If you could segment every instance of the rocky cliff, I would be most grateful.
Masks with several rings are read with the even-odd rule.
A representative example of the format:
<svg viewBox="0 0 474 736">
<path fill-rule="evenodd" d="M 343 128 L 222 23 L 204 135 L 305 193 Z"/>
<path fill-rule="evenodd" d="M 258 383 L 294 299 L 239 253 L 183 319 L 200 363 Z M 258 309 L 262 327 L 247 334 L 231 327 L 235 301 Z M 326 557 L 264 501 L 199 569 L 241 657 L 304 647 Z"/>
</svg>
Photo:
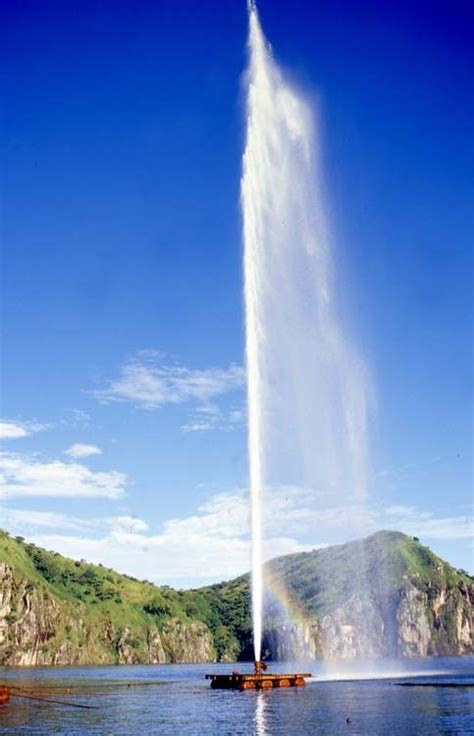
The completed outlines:
<svg viewBox="0 0 474 736">
<path fill-rule="evenodd" d="M 126 619 L 118 626 L 102 611 L 91 617 L 86 606 L 58 599 L 46 586 L 38 585 L 25 577 L 15 578 L 12 568 L 0 562 L 0 663 L 9 665 L 98 664 L 188 662 L 207 662 L 215 660 L 215 652 L 210 631 L 204 623 L 198 621 L 184 622 L 172 617 L 160 626 L 129 624 Z"/>
<path fill-rule="evenodd" d="M 266 626 L 265 643 L 269 656 L 279 659 L 289 659 L 299 656 L 344 659 L 358 657 L 380 657 L 458 655 L 473 653 L 474 580 L 464 572 L 455 570 L 414 539 L 398 533 L 382 532 L 367 539 L 303 555 L 295 555 L 273 561 L 267 568 L 268 588 L 273 589 L 272 580 L 285 581 L 288 596 L 298 601 L 299 619 L 290 621 L 279 611 L 277 602 L 269 595 L 266 604 Z"/>
<path fill-rule="evenodd" d="M 249 576 L 192 591 L 177 591 L 135 579 L 83 561 L 73 561 L 0 533 L 0 664 L 23 665 L 191 662 L 229 661 L 252 658 Z M 265 602 L 264 645 L 268 659 L 333 658 L 467 654 L 473 652 L 474 580 L 467 573 L 455 570 L 414 539 L 394 532 L 381 532 L 365 540 L 276 559 L 266 565 L 267 593 Z"/>
<path fill-rule="evenodd" d="M 319 619 L 285 623 L 265 629 L 264 643 L 268 658 L 280 660 L 305 659 L 348 659 L 360 657 L 374 658 L 383 657 L 452 655 L 473 654 L 473 641 L 472 608 L 474 602 L 474 596 L 469 600 L 469 591 L 460 589 L 459 594 L 441 589 L 431 601 L 426 594 L 411 586 L 399 592 L 400 598 L 398 605 L 394 604 L 387 620 L 375 600 L 364 600 L 354 594 L 345 604 Z"/>
<path fill-rule="evenodd" d="M 140 582 L 101 567 L 73 561 L 24 543 L 21 539 L 14 540 L 2 533 L 0 537 L 0 664 L 17 665 L 153 663 L 178 662 L 208 662 L 217 659 L 212 634 L 205 622 L 191 619 L 182 608 L 175 604 L 177 593 L 166 588 L 160 589 L 147 582 Z"/>
<path fill-rule="evenodd" d="M 13 665 L 86 664 L 90 663 L 111 664 L 128 663 L 207 662 L 215 660 L 215 652 L 210 631 L 204 623 L 197 621 L 184 622 L 172 617 L 160 626 L 128 624 L 126 620 L 118 627 L 107 615 L 101 612 L 91 618 L 86 606 L 58 599 L 45 586 L 37 585 L 27 578 L 16 579 L 11 568 L 4 563 L 0 563 L 0 663 Z"/>
</svg>

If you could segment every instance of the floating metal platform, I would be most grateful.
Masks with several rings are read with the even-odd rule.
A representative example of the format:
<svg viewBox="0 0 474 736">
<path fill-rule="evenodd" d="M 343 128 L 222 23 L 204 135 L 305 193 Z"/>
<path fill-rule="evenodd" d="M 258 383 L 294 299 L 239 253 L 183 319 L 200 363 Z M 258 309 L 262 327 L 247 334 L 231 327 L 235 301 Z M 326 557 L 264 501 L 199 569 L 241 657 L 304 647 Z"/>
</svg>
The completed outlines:
<svg viewBox="0 0 474 736">
<path fill-rule="evenodd" d="M 205 678 L 211 681 L 211 688 L 218 689 L 231 689 L 240 690 L 276 688 L 289 687 L 298 687 L 306 685 L 305 678 L 311 677 L 310 673 L 275 674 L 265 673 L 266 667 L 260 663 L 255 663 L 255 674 L 243 674 L 234 671 L 230 674 L 207 674 Z"/>
</svg>

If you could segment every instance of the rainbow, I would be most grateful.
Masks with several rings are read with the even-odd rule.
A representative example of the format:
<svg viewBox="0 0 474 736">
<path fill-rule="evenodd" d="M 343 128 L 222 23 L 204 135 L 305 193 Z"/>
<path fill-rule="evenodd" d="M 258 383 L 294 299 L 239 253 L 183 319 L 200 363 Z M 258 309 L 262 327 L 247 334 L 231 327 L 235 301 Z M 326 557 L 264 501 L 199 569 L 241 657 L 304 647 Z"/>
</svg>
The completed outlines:
<svg viewBox="0 0 474 736">
<path fill-rule="evenodd" d="M 290 592 L 281 578 L 277 576 L 270 566 L 265 566 L 263 572 L 265 591 L 270 597 L 271 604 L 275 605 L 278 610 L 278 618 L 281 619 L 281 624 L 290 623 L 288 624 L 299 625 L 310 622 L 310 617 L 302 605 L 297 599 L 294 593 Z"/>
<path fill-rule="evenodd" d="M 315 647 L 316 643 L 313 635 L 308 636 L 310 629 L 304 624 L 314 627 L 314 618 L 310 616 L 293 592 L 288 589 L 281 578 L 268 565 L 264 567 L 263 576 L 267 613 L 270 606 L 271 611 L 268 630 L 273 631 L 277 641 L 283 644 L 284 659 L 295 660 L 313 660 L 317 655 Z"/>
</svg>

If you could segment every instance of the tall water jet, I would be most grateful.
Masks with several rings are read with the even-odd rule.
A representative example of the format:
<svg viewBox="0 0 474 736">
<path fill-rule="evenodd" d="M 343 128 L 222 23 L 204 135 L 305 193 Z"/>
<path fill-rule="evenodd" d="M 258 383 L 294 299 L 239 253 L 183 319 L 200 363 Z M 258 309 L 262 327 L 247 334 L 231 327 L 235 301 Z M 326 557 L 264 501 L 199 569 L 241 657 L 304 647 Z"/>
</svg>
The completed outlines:
<svg viewBox="0 0 474 736">
<path fill-rule="evenodd" d="M 262 514 L 263 499 L 285 486 L 294 499 L 299 489 L 307 495 L 309 489 L 321 502 L 346 503 L 350 497 L 360 502 L 366 494 L 366 433 L 367 393 L 364 367 L 342 329 L 335 305 L 330 242 L 325 221 L 315 119 L 309 104 L 284 78 L 263 35 L 255 5 L 249 1 L 249 63 L 247 73 L 247 126 L 241 190 L 244 239 L 244 277 L 248 395 L 248 441 L 252 531 L 252 607 L 255 661 L 260 661 L 262 641 L 263 560 L 263 529 L 271 526 L 271 521 Z"/>
</svg>

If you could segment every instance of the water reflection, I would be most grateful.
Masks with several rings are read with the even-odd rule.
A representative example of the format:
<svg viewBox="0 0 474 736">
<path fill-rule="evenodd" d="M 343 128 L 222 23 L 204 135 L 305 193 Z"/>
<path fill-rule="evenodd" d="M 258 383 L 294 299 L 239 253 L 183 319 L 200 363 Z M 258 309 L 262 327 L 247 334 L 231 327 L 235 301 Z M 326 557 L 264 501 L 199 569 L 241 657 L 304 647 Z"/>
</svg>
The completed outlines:
<svg viewBox="0 0 474 736">
<path fill-rule="evenodd" d="M 118 736 L 147 736 L 154 733 L 163 736 L 183 736 L 237 734 L 252 736 L 298 735 L 303 736 L 364 736 L 371 733 L 380 736 L 419 736 L 445 734 L 474 735 L 474 660 L 471 656 L 433 660 L 422 659 L 406 664 L 407 674 L 400 680 L 378 679 L 329 681 L 328 676 L 301 688 L 284 688 L 241 692 L 211 689 L 204 679 L 209 665 L 152 665 L 148 666 L 40 668 L 0 668 L 0 681 L 39 687 L 71 688 L 70 703 L 94 705 L 94 711 L 12 697 L 8 705 L 0 709 L 0 734 L 69 734 L 76 736 L 99 736 L 103 734 Z M 410 670 L 417 674 L 428 671 L 450 671 L 450 676 L 409 677 Z M 291 664 L 279 662 L 274 671 L 291 671 Z M 310 669 L 316 676 L 321 672 L 321 663 L 313 662 Z M 215 665 L 224 671 L 228 665 Z M 345 721 L 351 719 L 350 728 Z"/>
<path fill-rule="evenodd" d="M 254 719 L 254 726 L 255 724 L 254 732 L 255 736 L 266 736 L 267 732 L 267 727 L 266 716 L 265 712 L 267 707 L 267 701 L 264 692 L 256 692 L 257 699 L 255 712 Z"/>
</svg>

